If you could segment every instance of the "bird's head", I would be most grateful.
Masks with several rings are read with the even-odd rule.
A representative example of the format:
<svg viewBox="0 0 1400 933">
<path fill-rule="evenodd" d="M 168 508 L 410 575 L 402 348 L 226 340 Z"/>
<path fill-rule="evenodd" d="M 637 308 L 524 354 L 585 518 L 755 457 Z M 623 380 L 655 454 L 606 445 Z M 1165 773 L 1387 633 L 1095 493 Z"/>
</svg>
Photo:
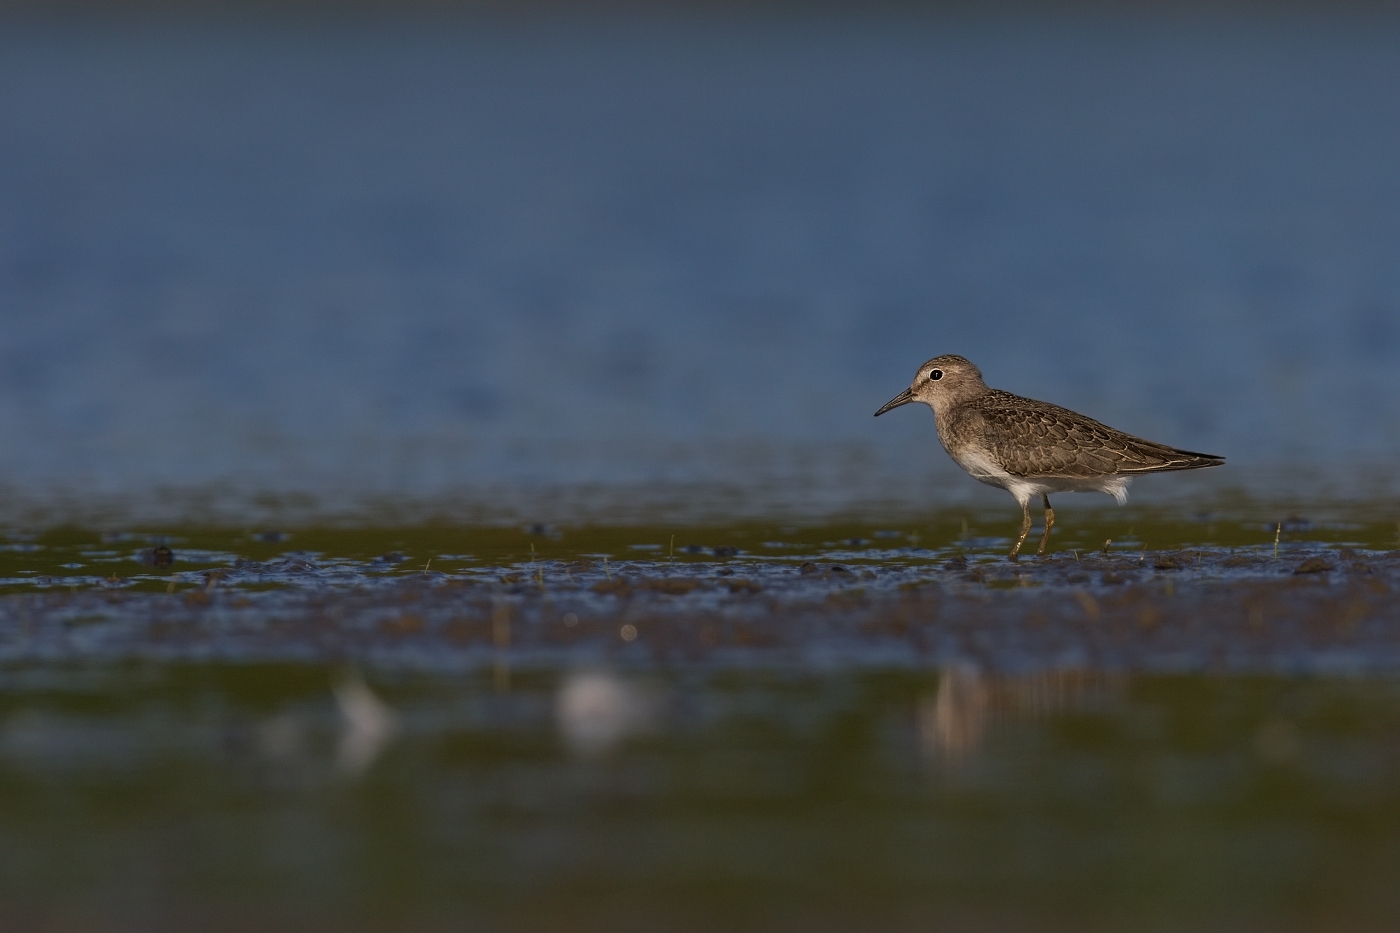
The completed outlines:
<svg viewBox="0 0 1400 933">
<path fill-rule="evenodd" d="M 953 404 L 984 393 L 988 390 L 977 367 L 965 358 L 957 355 L 945 355 L 929 360 L 920 367 L 910 387 L 880 408 L 874 415 L 878 416 L 894 408 L 913 402 L 921 402 L 930 406 L 936 413 L 940 413 Z"/>
</svg>

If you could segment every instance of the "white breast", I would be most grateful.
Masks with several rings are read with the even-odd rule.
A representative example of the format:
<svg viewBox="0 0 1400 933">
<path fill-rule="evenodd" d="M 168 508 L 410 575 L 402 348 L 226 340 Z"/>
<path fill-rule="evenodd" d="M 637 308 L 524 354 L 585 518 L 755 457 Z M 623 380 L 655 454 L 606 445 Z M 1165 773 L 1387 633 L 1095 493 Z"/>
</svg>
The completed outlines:
<svg viewBox="0 0 1400 933">
<path fill-rule="evenodd" d="M 955 462 L 971 476 L 979 481 L 987 484 L 1009 489 L 1017 480 L 998 465 L 985 451 L 968 446 L 955 453 L 949 452 Z"/>
</svg>

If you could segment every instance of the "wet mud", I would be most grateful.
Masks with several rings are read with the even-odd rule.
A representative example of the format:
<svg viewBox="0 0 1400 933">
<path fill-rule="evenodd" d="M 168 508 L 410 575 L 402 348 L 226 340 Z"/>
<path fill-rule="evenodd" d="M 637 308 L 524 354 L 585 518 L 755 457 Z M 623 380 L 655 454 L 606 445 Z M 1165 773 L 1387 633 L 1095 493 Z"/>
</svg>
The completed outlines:
<svg viewBox="0 0 1400 933">
<path fill-rule="evenodd" d="M 241 534 L 204 549 L 167 535 L 154 544 L 135 536 L 87 544 L 71 529 L 49 541 L 12 544 L 0 604 L 0 661 L 152 658 L 252 662 L 351 662 L 432 670 L 613 664 L 642 668 L 701 666 L 975 668 L 992 672 L 1066 668 L 1135 671 L 1352 672 L 1400 670 L 1400 552 L 1307 539 L 1308 527 L 1257 545 L 1076 549 L 1010 562 L 999 551 L 1000 539 L 973 539 L 925 546 L 911 533 L 881 531 L 830 540 L 849 529 L 812 528 L 792 541 L 762 540 L 763 531 L 684 531 L 682 539 L 744 539 L 744 544 L 675 544 L 676 535 L 636 529 L 566 530 L 530 526 L 476 533 L 479 556 L 447 553 L 414 541 L 414 529 L 398 529 L 364 540 L 347 531 L 341 554 L 295 547 L 337 538 L 335 532 Z M 384 542 L 404 545 L 368 556 L 344 551 Z M 433 528 L 422 537 L 469 537 L 471 533 Z M 27 561 L 50 571 L 24 570 Z"/>
</svg>

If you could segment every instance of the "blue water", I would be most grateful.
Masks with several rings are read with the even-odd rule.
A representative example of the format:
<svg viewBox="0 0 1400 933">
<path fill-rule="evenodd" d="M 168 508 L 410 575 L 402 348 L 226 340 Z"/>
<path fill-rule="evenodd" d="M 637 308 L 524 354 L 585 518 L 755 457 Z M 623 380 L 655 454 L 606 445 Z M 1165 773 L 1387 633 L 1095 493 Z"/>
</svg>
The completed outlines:
<svg viewBox="0 0 1400 933">
<path fill-rule="evenodd" d="M 1175 16 L 1049 19 L 897 16 L 539 16 L 314 23 L 285 20 L 8 23 L 0 47 L 0 484 L 30 504 L 157 497 L 158 488 L 307 497 L 317 502 L 480 500 L 671 483 L 716 489 L 807 488 L 823 508 L 880 496 L 915 501 L 981 493 L 938 450 L 926 411 L 870 418 L 929 355 L 957 351 L 979 363 L 990 384 L 1063 404 L 1149 438 L 1230 457 L 1229 485 L 1288 482 L 1295 464 L 1334 482 L 1400 453 L 1400 56 L 1400 24 L 1363 18 Z"/>
</svg>

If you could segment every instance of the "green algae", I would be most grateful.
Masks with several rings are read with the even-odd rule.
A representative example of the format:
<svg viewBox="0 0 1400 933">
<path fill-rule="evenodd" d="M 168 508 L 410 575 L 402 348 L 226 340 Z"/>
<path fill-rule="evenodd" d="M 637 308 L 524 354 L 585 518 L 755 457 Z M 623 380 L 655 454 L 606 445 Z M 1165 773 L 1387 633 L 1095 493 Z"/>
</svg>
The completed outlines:
<svg viewBox="0 0 1400 933">
<path fill-rule="evenodd" d="M 1013 510 L 945 509 L 894 523 L 845 518 L 809 522 L 751 520 L 694 524 L 476 524 L 433 521 L 410 524 L 315 524 L 273 529 L 179 524 L 116 530 L 61 525 L 28 533 L 13 531 L 0 547 L 0 593 L 116 582 L 145 591 L 199 585 L 189 574 L 215 570 L 239 560 L 266 561 L 289 555 L 308 555 L 318 560 L 377 561 L 373 573 L 454 572 L 497 565 L 530 574 L 543 562 L 653 559 L 676 565 L 716 562 L 739 556 L 802 561 L 834 554 L 847 563 L 879 564 L 897 552 L 903 563 L 942 559 L 949 552 L 995 560 L 1007 551 L 1017 526 Z M 1050 553 L 1079 556 L 1088 553 L 1134 554 L 1195 548 L 1236 549 L 1243 555 L 1273 558 L 1276 542 L 1281 551 L 1342 547 L 1387 551 L 1400 544 L 1399 512 L 1387 503 L 1326 505 L 1303 511 L 1294 505 L 1227 504 L 1204 513 L 1164 507 L 1060 508 Z M 174 564 L 156 567 L 150 552 L 161 544 L 173 550 Z"/>
</svg>

